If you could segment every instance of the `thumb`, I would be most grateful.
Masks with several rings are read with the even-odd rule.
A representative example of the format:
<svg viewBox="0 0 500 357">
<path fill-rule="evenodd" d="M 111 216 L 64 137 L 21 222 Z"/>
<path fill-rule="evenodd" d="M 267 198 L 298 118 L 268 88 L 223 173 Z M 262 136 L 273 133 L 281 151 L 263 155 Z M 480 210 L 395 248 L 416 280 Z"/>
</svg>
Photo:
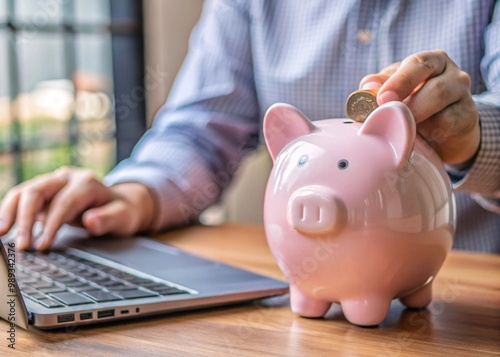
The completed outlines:
<svg viewBox="0 0 500 357">
<path fill-rule="evenodd" d="M 134 233 L 138 230 L 139 218 L 134 215 L 130 206 L 127 202 L 120 200 L 114 200 L 105 205 L 87 210 L 82 217 L 82 225 L 93 235 L 113 234 L 122 235 L 129 235 Z"/>
</svg>

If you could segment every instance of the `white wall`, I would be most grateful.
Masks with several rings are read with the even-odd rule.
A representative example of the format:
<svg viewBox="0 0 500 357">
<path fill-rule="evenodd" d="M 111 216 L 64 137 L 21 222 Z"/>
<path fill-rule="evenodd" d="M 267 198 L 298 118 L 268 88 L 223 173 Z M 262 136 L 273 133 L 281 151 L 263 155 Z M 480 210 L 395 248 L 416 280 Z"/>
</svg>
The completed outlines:
<svg viewBox="0 0 500 357">
<path fill-rule="evenodd" d="M 160 70 L 166 72 L 166 75 L 159 76 L 155 85 L 148 86 L 147 99 L 147 112 L 149 124 L 158 110 L 164 103 L 180 66 L 187 52 L 189 35 L 200 16 L 203 0 L 144 0 L 145 48 L 146 69 L 150 69 L 156 73 Z"/>
</svg>

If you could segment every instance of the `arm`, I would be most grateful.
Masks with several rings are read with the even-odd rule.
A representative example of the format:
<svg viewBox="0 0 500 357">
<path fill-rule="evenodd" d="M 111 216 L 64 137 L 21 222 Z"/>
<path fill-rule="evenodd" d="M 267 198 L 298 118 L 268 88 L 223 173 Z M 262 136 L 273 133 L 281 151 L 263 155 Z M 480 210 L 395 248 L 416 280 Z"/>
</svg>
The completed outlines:
<svg viewBox="0 0 500 357">
<path fill-rule="evenodd" d="M 241 157 L 257 145 L 258 131 L 258 105 L 254 86 L 250 47 L 249 21 L 242 5 L 236 1 L 206 1 L 201 19 L 191 37 L 189 53 L 177 79 L 168 102 L 159 112 L 152 127 L 138 144 L 131 157 L 123 162 L 104 179 L 107 185 L 128 182 L 139 182 L 149 187 L 156 201 L 158 217 L 149 228 L 156 229 L 185 223 L 197 216 L 200 211 L 217 200 L 222 188 L 227 185 Z"/>
</svg>

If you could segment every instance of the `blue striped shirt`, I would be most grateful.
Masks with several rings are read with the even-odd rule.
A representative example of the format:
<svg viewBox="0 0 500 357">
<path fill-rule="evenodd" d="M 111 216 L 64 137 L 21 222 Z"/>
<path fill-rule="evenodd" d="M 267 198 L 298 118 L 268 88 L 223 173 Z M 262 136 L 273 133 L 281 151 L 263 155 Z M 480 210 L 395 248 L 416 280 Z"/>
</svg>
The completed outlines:
<svg viewBox="0 0 500 357">
<path fill-rule="evenodd" d="M 500 3 L 493 0 L 280 0 L 207 0 L 200 20 L 191 37 L 189 52 L 166 104 L 158 113 L 153 126 L 138 144 L 131 157 L 118 165 L 106 178 L 107 184 L 137 180 L 150 187 L 157 197 L 158 207 L 157 229 L 185 223 L 219 198 L 222 189 L 227 186 L 241 158 L 261 143 L 260 132 L 263 114 L 272 103 L 285 102 L 296 106 L 313 120 L 345 116 L 345 100 L 366 74 L 375 73 L 415 52 L 438 49 L 444 50 L 456 64 L 471 76 L 474 99 L 480 111 L 482 138 L 481 148 L 473 165 L 464 173 L 455 177 L 454 189 L 465 193 L 457 193 L 458 225 L 455 248 L 500 252 L 500 217 L 497 199 L 500 195 Z"/>
</svg>

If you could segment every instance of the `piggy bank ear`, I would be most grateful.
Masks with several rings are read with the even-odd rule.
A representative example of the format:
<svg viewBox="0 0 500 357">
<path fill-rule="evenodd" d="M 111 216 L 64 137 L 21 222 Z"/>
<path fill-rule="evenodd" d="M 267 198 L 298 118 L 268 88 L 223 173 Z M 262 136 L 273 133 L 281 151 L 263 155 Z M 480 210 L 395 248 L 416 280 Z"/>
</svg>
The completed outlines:
<svg viewBox="0 0 500 357">
<path fill-rule="evenodd" d="M 286 104 L 278 103 L 270 107 L 266 113 L 263 122 L 263 132 L 267 147 L 274 162 L 280 151 L 290 142 L 294 139 L 312 132 L 315 128 L 311 121 L 301 112 L 293 106 Z"/>
<path fill-rule="evenodd" d="M 396 157 L 397 168 L 400 169 L 406 166 L 413 150 L 416 137 L 416 124 L 413 115 L 407 106 L 401 102 L 394 101 L 383 105 L 378 108 L 371 113 L 358 131 L 358 135 L 375 135 L 383 137 L 389 142 L 393 149 Z"/>
</svg>

